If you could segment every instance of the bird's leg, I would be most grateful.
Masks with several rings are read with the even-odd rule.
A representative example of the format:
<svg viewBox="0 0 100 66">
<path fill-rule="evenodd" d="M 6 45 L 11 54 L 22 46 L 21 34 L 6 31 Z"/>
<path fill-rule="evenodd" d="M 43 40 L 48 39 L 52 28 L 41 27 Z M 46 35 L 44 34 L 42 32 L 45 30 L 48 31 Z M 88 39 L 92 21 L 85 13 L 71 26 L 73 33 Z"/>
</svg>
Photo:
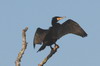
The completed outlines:
<svg viewBox="0 0 100 66">
<path fill-rule="evenodd" d="M 55 43 L 55 47 L 58 47 L 59 49 L 59 45 Z"/>
<path fill-rule="evenodd" d="M 56 44 L 55 42 L 55 46 L 59 46 Z"/>
<path fill-rule="evenodd" d="M 53 50 L 52 46 L 50 45 L 51 50 Z"/>
<path fill-rule="evenodd" d="M 59 48 L 59 47 L 55 42 L 55 46 L 53 46 L 58 48 Z M 51 50 L 54 50 L 54 48 L 53 49 L 52 45 L 50 45 Z"/>
</svg>

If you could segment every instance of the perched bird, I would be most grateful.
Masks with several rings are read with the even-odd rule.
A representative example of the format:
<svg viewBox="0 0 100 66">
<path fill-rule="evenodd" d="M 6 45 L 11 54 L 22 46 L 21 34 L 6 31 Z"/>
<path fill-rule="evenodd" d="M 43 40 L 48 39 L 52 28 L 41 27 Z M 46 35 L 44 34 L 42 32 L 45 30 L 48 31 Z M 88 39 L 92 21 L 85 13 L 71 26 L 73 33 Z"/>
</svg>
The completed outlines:
<svg viewBox="0 0 100 66">
<path fill-rule="evenodd" d="M 87 34 L 80 26 L 80 25 L 71 19 L 69 19 L 62 24 L 58 23 L 58 21 L 66 17 L 62 17 L 56 16 L 52 18 L 52 25 L 49 29 L 45 29 L 37 28 L 34 38 L 33 44 L 35 49 L 35 45 L 38 44 L 42 44 L 42 45 L 38 51 L 40 51 L 44 49 L 45 49 L 46 46 L 50 46 L 51 50 L 52 49 L 52 45 L 55 44 L 56 46 L 56 41 L 62 37 L 63 36 L 67 34 L 75 34 L 82 37 L 86 37 L 87 35 Z"/>
</svg>

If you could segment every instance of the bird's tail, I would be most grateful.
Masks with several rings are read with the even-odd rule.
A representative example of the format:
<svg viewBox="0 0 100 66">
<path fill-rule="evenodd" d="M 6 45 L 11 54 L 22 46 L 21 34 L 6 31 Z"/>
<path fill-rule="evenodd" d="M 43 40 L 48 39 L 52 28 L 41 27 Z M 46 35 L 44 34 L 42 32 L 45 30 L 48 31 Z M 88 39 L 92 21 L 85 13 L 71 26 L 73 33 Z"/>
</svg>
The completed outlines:
<svg viewBox="0 0 100 66">
<path fill-rule="evenodd" d="M 38 51 L 37 52 L 41 51 L 41 50 L 45 49 L 46 45 L 42 45 Z"/>
</svg>

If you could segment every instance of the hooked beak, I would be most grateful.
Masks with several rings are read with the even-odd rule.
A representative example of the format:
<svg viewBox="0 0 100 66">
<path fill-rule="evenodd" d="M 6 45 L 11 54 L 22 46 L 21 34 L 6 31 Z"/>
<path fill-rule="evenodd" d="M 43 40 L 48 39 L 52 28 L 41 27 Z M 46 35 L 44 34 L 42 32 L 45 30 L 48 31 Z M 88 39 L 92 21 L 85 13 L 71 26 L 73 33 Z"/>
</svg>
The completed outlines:
<svg viewBox="0 0 100 66">
<path fill-rule="evenodd" d="M 60 20 L 66 18 L 66 16 L 61 17 L 57 18 L 57 20 Z"/>
</svg>

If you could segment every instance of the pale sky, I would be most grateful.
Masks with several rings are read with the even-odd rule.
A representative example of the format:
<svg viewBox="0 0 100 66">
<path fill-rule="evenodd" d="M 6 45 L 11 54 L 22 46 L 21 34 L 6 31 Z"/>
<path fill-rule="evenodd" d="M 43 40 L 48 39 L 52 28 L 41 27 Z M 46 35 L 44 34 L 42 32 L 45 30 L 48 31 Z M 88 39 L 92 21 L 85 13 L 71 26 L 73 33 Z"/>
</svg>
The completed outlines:
<svg viewBox="0 0 100 66">
<path fill-rule="evenodd" d="M 50 51 L 50 47 L 46 47 L 46 49 L 38 53 L 36 53 L 37 51 L 40 47 L 40 45 L 37 45 L 35 49 L 33 47 L 33 40 L 34 34 L 37 28 L 40 27 L 44 29 L 48 29 L 51 25 L 51 20 L 53 16 L 64 16 L 68 17 L 58 22 L 62 23 L 68 19 L 72 19 L 78 23 L 79 23 L 82 28 L 88 33 L 88 37 L 84 38 L 71 34 L 65 36 L 58 40 L 57 43 L 60 47 L 55 55 L 51 58 L 49 60 L 44 66 L 100 66 L 100 25 L 100 0 L 0 0 L 0 41 L 1 46 L 0 47 L 0 66 L 14 66 L 17 55 L 19 52 L 21 48 L 22 44 L 22 29 L 24 29 L 27 25 L 29 28 L 27 32 L 27 39 L 28 45 L 24 55 L 21 62 L 21 66 L 36 66 L 47 56 Z"/>
</svg>

